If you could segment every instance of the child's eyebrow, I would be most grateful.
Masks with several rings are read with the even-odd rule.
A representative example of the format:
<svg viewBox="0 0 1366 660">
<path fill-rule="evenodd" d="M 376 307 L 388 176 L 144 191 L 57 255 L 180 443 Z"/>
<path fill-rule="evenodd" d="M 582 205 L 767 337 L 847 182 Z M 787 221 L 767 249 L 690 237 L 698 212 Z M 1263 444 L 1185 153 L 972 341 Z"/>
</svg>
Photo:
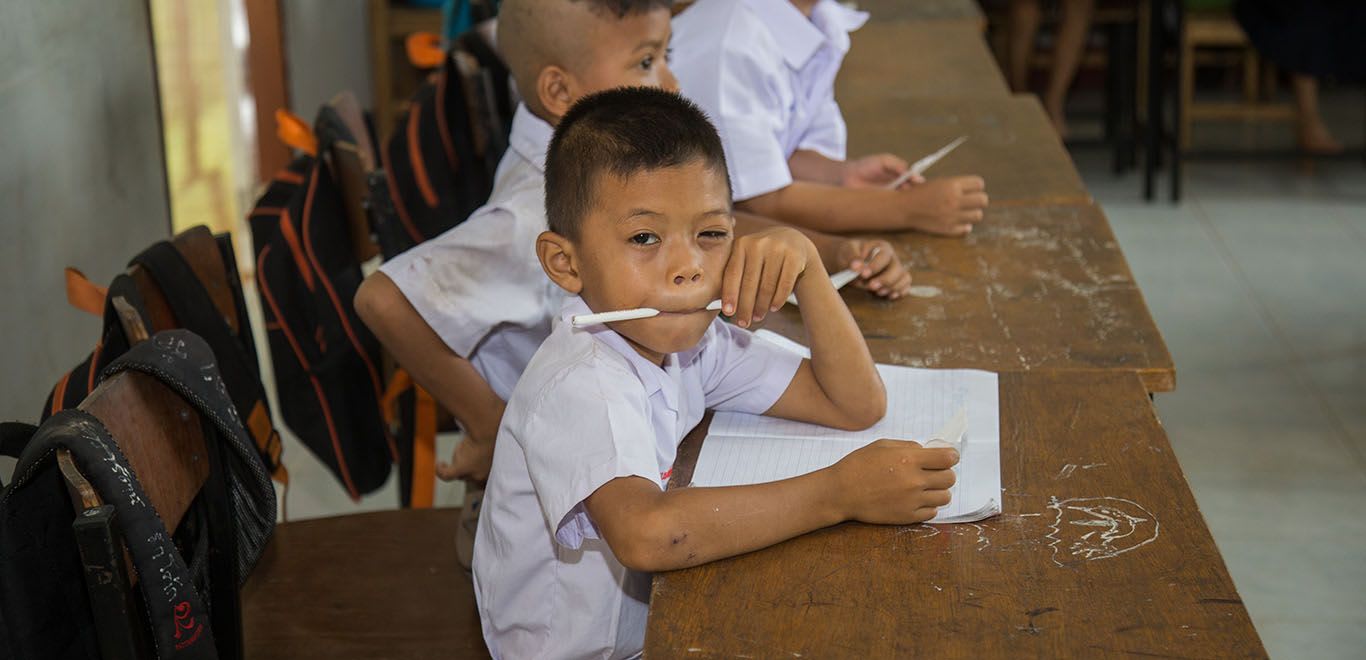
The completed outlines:
<svg viewBox="0 0 1366 660">
<path fill-rule="evenodd" d="M 617 219 L 617 223 L 624 223 L 641 216 L 656 217 L 663 217 L 664 213 L 645 208 L 633 208 L 625 214 Z"/>
<path fill-rule="evenodd" d="M 657 39 L 649 39 L 638 44 L 635 48 L 633 52 L 648 49 L 657 49 L 661 48 L 665 45 L 666 41 L 662 41 Z"/>
</svg>

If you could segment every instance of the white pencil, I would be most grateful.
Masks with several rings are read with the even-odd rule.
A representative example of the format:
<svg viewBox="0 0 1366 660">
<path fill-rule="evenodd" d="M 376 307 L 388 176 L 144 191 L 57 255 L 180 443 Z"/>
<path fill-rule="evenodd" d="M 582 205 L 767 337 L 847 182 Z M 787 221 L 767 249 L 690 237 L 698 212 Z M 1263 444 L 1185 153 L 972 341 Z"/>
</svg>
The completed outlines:
<svg viewBox="0 0 1366 660">
<path fill-rule="evenodd" d="M 858 278 L 858 273 L 849 269 L 844 269 L 830 276 L 831 282 L 835 289 L 839 290 L 851 282 Z M 794 292 L 787 297 L 787 303 L 794 305 L 799 304 Z M 876 247 L 870 257 L 877 252 Z"/>
<path fill-rule="evenodd" d="M 885 187 L 890 190 L 896 189 L 912 177 L 922 175 L 927 169 L 935 164 L 967 139 L 967 136 L 961 136 L 942 148 L 924 157 L 912 164 L 909 169 L 891 183 Z"/>
<path fill-rule="evenodd" d="M 574 327 L 584 327 L 592 325 L 654 317 L 660 314 L 660 310 L 653 308 L 638 308 L 632 309 L 572 316 L 572 323 Z M 708 311 L 719 311 L 722 307 L 722 301 L 718 299 L 711 302 L 704 308 Z"/>
</svg>

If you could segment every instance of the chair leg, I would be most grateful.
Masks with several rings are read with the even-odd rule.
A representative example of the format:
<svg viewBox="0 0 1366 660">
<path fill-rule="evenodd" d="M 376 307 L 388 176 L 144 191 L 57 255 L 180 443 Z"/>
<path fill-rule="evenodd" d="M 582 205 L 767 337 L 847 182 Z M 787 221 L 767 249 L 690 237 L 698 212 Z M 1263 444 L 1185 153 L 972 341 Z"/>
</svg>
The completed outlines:
<svg viewBox="0 0 1366 660">
<path fill-rule="evenodd" d="M 1176 115 L 1174 124 L 1185 129 L 1182 134 L 1185 140 L 1189 140 L 1189 105 L 1192 99 L 1194 62 L 1193 48 L 1189 48 L 1185 27 L 1184 3 L 1180 1 L 1171 3 L 1172 32 L 1182 47 L 1177 50 L 1177 70 L 1187 71 L 1188 75 L 1183 79 L 1182 101 L 1176 105 L 1175 111 Z M 1171 152 L 1171 200 L 1174 204 L 1180 201 L 1181 195 L 1183 167 L 1183 155 L 1188 146 L 1180 138 L 1173 146 Z"/>
<path fill-rule="evenodd" d="M 1178 26 L 1179 43 L 1177 68 L 1179 72 L 1178 120 L 1176 124 L 1178 128 L 1178 144 L 1181 149 L 1188 149 L 1190 145 L 1190 107 L 1192 103 L 1194 90 L 1194 56 L 1195 44 L 1191 43 L 1182 26 Z"/>
</svg>

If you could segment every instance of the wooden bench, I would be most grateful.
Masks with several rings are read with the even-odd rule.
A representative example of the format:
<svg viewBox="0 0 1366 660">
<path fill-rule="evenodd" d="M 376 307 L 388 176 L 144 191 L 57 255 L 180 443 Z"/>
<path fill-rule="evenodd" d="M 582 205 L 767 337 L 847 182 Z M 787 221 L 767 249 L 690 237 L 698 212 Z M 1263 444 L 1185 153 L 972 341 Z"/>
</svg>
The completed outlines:
<svg viewBox="0 0 1366 660">
<path fill-rule="evenodd" d="M 977 524 L 884 526 L 849 523 L 808 534 L 754 553 L 655 576 L 645 646 L 646 657 L 969 657 L 1265 657 L 1265 651 L 1202 518 L 1141 381 L 1131 373 L 1055 373 L 1006 374 L 1000 378 L 1003 514 Z M 706 424 L 689 435 L 680 451 L 670 489 L 689 483 Z"/>
</svg>

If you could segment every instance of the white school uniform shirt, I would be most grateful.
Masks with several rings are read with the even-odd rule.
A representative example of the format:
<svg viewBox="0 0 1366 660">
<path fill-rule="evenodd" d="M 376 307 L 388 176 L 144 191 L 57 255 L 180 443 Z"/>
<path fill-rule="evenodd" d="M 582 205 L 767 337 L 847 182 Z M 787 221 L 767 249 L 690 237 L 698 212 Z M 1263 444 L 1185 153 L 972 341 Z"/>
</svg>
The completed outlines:
<svg viewBox="0 0 1366 660">
<path fill-rule="evenodd" d="M 467 358 L 500 398 L 507 401 L 524 368 L 550 330 L 550 322 L 564 301 L 564 292 L 545 276 L 535 252 L 535 238 L 548 227 L 544 204 L 545 157 L 553 132 L 551 126 L 521 105 L 515 111 L 507 151 L 499 163 L 490 200 L 462 223 L 383 264 L 381 268 L 425 320 L 457 355 Z"/>
<path fill-rule="evenodd" d="M 850 43 L 849 33 L 864 25 L 869 15 L 849 9 L 833 0 L 819 0 L 808 19 L 788 0 L 700 0 L 673 19 L 671 69 L 679 81 L 682 93 L 702 107 L 717 126 L 723 142 L 735 199 L 744 200 L 783 188 L 793 183 L 787 161 L 796 150 L 811 150 L 836 160 L 845 160 L 847 128 L 834 98 L 834 81 Z"/>
<path fill-rule="evenodd" d="M 761 413 L 771 407 L 788 387 L 802 358 L 717 319 L 694 349 L 669 355 L 663 368 L 638 355 L 621 336 L 604 326 L 575 329 L 569 317 L 591 312 L 579 297 L 568 298 L 554 329 L 526 369 L 503 416 L 475 542 L 473 561 L 474 584 L 486 643 L 494 658 L 620 658 L 638 655 L 643 646 L 650 583 L 649 576 L 622 567 L 599 534 L 583 503 L 599 487 L 618 477 L 640 476 L 663 488 L 671 473 L 678 443 L 702 418 L 705 408 Z"/>
</svg>

